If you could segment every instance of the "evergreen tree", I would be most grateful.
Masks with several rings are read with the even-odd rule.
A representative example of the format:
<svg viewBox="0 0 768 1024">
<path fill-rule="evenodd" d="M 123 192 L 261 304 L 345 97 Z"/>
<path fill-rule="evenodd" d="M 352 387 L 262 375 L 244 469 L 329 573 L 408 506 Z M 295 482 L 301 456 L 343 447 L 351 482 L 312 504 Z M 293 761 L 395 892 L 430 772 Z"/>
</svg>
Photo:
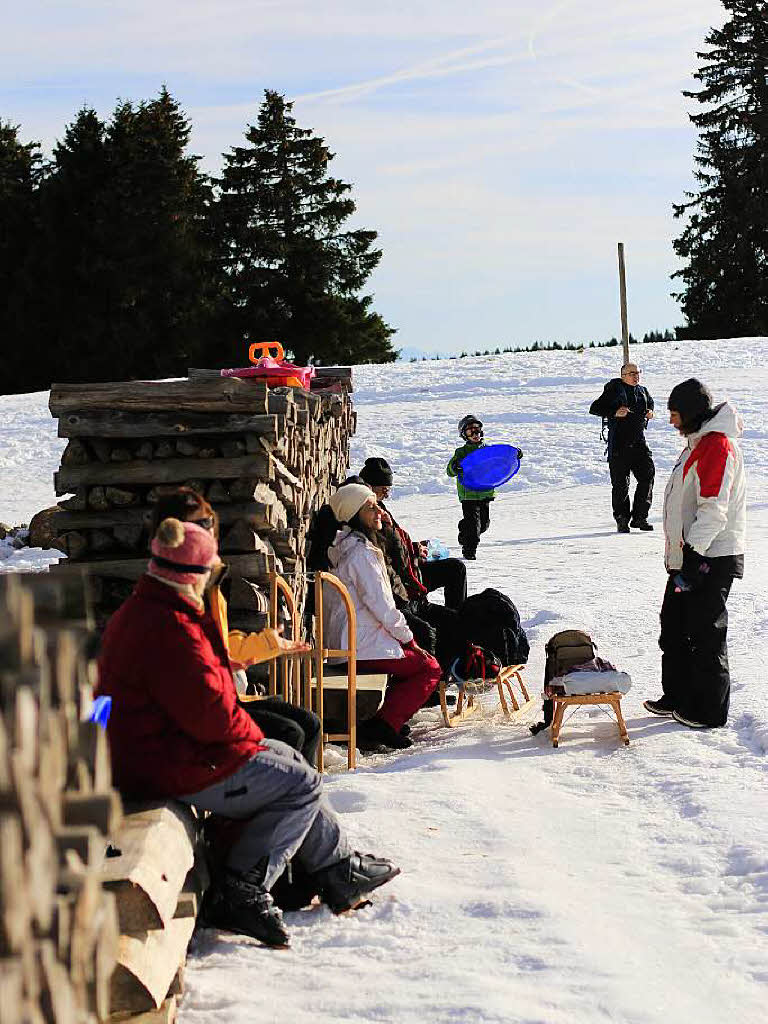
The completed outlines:
<svg viewBox="0 0 768 1024">
<path fill-rule="evenodd" d="M 226 275 L 226 293 L 210 357 L 215 365 L 242 363 L 246 341 L 278 339 L 300 364 L 312 356 L 319 362 L 383 362 L 397 358 L 389 340 L 394 332 L 371 307 L 371 297 L 358 294 L 382 257 L 374 246 L 376 231 L 344 229 L 355 208 L 350 185 L 329 175 L 328 166 L 333 157 L 322 139 L 297 126 L 291 107 L 279 93 L 267 90 L 256 124 L 248 126 L 245 137 L 247 145 L 233 148 L 225 157 L 215 218 L 219 261 Z"/>
<path fill-rule="evenodd" d="M 687 225 L 673 246 L 686 265 L 673 276 L 682 279 L 682 290 L 673 296 L 679 300 L 688 325 L 677 332 L 682 337 L 708 338 L 768 334 L 768 25 L 765 0 L 721 0 L 730 17 L 721 29 L 712 29 L 704 41 L 708 49 L 696 54 L 703 63 L 694 77 L 703 85 L 699 91 L 683 93 L 701 105 L 701 112 L 689 116 L 699 132 L 695 174 L 698 190 L 686 195 L 687 201 L 673 208 L 676 218 L 687 217 Z"/>
<path fill-rule="evenodd" d="M 7 393 L 37 390 L 45 385 L 40 383 L 41 376 L 31 372 L 29 354 L 35 350 L 39 339 L 39 324 L 37 316 L 40 296 L 37 279 L 33 271 L 34 260 L 39 248 L 38 188 L 45 170 L 38 143 L 22 143 L 18 136 L 19 127 L 0 120 L 0 337 L 3 343 L 4 372 L 2 392 Z"/>
<path fill-rule="evenodd" d="M 190 126 L 173 97 L 164 88 L 156 99 L 138 104 L 120 102 L 106 126 L 91 109 L 82 109 L 54 150 L 53 169 L 43 194 L 49 307 L 50 379 L 84 381 L 183 375 L 200 350 L 204 320 L 212 291 L 212 264 L 207 222 L 208 180 L 197 170 L 198 157 L 186 155 Z"/>
</svg>

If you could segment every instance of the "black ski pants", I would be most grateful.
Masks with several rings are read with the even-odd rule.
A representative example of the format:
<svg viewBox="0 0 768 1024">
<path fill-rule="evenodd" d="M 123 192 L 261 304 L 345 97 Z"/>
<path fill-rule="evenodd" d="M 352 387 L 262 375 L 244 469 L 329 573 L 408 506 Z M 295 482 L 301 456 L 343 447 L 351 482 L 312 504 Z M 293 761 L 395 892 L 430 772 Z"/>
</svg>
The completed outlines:
<svg viewBox="0 0 768 1024">
<path fill-rule="evenodd" d="M 310 765 L 315 766 L 321 727 L 319 717 L 312 712 L 275 697 L 270 697 L 262 700 L 242 702 L 240 705 L 268 739 L 280 740 L 301 753 Z"/>
<path fill-rule="evenodd" d="M 458 525 L 458 540 L 464 554 L 475 555 L 478 546 L 480 537 L 490 526 L 490 499 L 460 501 L 463 516 Z"/>
<path fill-rule="evenodd" d="M 418 645 L 431 654 L 435 656 L 443 670 L 447 671 L 464 646 L 461 627 L 461 620 L 457 611 L 438 604 L 433 604 L 423 599 L 411 603 L 401 609 Z"/>
<path fill-rule="evenodd" d="M 652 502 L 655 467 L 650 450 L 644 442 L 636 442 L 613 452 L 609 459 L 609 466 L 612 489 L 612 500 L 613 514 L 616 519 L 632 519 L 640 521 L 646 521 Z M 630 474 L 637 480 L 631 511 L 629 498 Z"/>
<path fill-rule="evenodd" d="M 662 652 L 662 685 L 664 696 L 683 717 L 711 726 L 723 726 L 726 722 L 729 708 L 730 682 L 727 648 L 727 633 L 728 615 L 726 605 L 733 579 L 721 575 L 707 579 L 691 591 L 677 592 L 671 574 L 665 592 L 660 616 L 661 628 L 659 642 Z"/>
<path fill-rule="evenodd" d="M 467 572 L 465 564 L 459 558 L 446 558 L 433 561 L 420 562 L 420 570 L 423 584 L 430 593 L 444 587 L 444 601 L 447 608 L 457 610 L 463 603 L 467 596 Z"/>
</svg>

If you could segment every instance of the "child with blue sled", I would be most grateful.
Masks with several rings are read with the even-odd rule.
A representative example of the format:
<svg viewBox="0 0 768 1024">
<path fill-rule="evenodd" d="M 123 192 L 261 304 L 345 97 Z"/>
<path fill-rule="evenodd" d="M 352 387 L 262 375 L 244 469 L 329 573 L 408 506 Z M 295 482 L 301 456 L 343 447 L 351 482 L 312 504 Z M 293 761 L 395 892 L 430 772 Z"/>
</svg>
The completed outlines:
<svg viewBox="0 0 768 1024">
<path fill-rule="evenodd" d="M 483 439 L 483 424 L 476 416 L 468 415 L 461 419 L 458 425 L 459 434 L 465 443 L 456 449 L 447 467 L 447 476 L 456 478 L 458 495 L 462 510 L 462 518 L 458 525 L 458 539 L 465 560 L 475 560 L 480 537 L 490 526 L 490 502 L 496 497 L 494 488 L 477 490 L 465 484 L 462 469 L 462 463 L 467 456 L 486 446 Z M 516 448 L 517 459 L 522 458 L 523 452 Z M 502 480 L 508 479 L 511 474 L 507 474 Z"/>
</svg>

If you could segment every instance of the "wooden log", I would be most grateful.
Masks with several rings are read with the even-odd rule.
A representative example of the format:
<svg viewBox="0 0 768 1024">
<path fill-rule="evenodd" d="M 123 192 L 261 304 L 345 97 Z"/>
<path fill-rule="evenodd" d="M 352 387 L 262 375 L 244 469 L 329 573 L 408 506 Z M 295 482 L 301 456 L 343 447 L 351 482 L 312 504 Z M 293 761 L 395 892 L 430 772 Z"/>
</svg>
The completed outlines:
<svg viewBox="0 0 768 1024">
<path fill-rule="evenodd" d="M 135 458 L 141 460 L 151 460 L 154 456 L 154 446 L 150 440 L 145 440 L 136 446 L 134 450 Z"/>
<path fill-rule="evenodd" d="M 77 560 L 83 558 L 86 554 L 88 550 L 88 542 L 86 536 L 78 531 L 69 531 L 63 533 L 60 538 L 63 550 L 70 559 Z"/>
<path fill-rule="evenodd" d="M 217 380 L 139 381 L 80 384 L 52 384 L 48 408 L 55 418 L 67 413 L 99 410 L 118 410 L 135 412 L 240 412 L 265 413 L 267 388 L 258 382 L 222 378 Z"/>
<path fill-rule="evenodd" d="M 173 919 L 181 892 L 188 874 L 195 862 L 195 850 L 198 834 L 198 823 L 190 808 L 176 801 L 149 804 L 138 810 L 127 808 L 122 827 L 114 840 L 114 848 L 120 850 L 120 855 L 107 858 L 103 864 L 101 878 L 104 886 L 115 894 L 121 933 L 139 934 L 147 930 L 164 928 Z M 173 971 L 160 995 L 165 996 Z"/>
<path fill-rule="evenodd" d="M 227 530 L 221 541 L 221 553 L 258 552 L 267 553 L 267 548 L 264 542 L 248 523 L 240 520 Z"/>
<path fill-rule="evenodd" d="M 110 789 L 103 792 L 84 793 L 75 791 L 62 793 L 62 819 L 65 826 L 94 826 L 105 836 L 114 836 L 122 824 L 122 801 L 117 791 Z"/>
<path fill-rule="evenodd" d="M 232 459 L 221 458 L 204 460 L 174 459 L 163 462 L 153 461 L 136 461 L 117 464 L 93 464 L 75 467 L 64 467 L 53 476 L 57 494 L 64 494 L 83 484 L 99 485 L 108 484 L 144 484 L 153 485 L 179 483 L 190 477 L 199 476 L 208 479 L 217 479 L 255 477 L 264 480 L 273 478 L 272 462 L 268 454 L 254 454 Z"/>
<path fill-rule="evenodd" d="M 97 511 L 105 511 L 110 507 L 104 487 L 99 486 L 91 488 L 88 493 L 88 506 Z M 114 473 L 114 467 L 106 467 L 108 471 Z M 76 485 L 69 489 L 74 490 Z M 57 474 L 54 474 L 55 481 Z"/>
<path fill-rule="evenodd" d="M 12 1022 L 23 1021 L 24 1017 L 23 1008 L 23 985 L 24 975 L 21 957 L 17 956 L 4 959 L 0 959 L 0 1005 L 2 1009 L 4 1021 Z"/>
<path fill-rule="evenodd" d="M 117 966 L 112 978 L 111 991 L 112 1012 L 127 1012 L 134 1014 L 159 1009 L 165 1001 L 166 995 L 180 964 L 185 959 L 187 947 L 194 931 L 194 918 L 171 919 L 165 928 L 148 931 L 138 935 L 121 935 Z"/>
<path fill-rule="evenodd" d="M 55 1024 L 75 1024 L 82 1019 L 75 1001 L 75 996 L 66 967 L 57 956 L 56 947 L 52 940 L 42 940 L 35 944 L 35 949 L 41 982 L 40 1006 L 45 1020 L 55 1022 Z"/>
<path fill-rule="evenodd" d="M 20 814 L 0 811 L 0 958 L 20 953 L 25 943 L 29 942 L 31 931 L 32 906 L 29 896 L 23 858 L 23 834 Z"/>
<path fill-rule="evenodd" d="M 65 560 L 51 566 L 49 571 L 54 574 L 75 572 L 83 570 L 93 576 L 129 580 L 138 580 L 147 570 L 148 558 L 140 559 L 106 559 L 101 561 L 75 562 Z M 260 553 L 227 556 L 227 563 L 233 571 L 249 578 L 265 580 L 274 569 L 274 561 Z"/>
<path fill-rule="evenodd" d="M 88 550 L 96 554 L 99 554 L 110 551 L 114 548 L 115 544 L 114 538 L 112 534 L 104 530 L 92 530 L 88 539 Z"/>
<path fill-rule="evenodd" d="M 62 826 L 54 831 L 54 841 L 58 854 L 59 862 L 62 867 L 74 867 L 79 870 L 85 865 L 99 865 L 103 858 L 104 850 L 104 840 L 97 827 L 91 826 Z"/>
<path fill-rule="evenodd" d="M 112 531 L 115 539 L 120 546 L 132 551 L 137 550 L 142 544 L 142 540 L 145 535 L 145 528 L 143 524 L 133 524 L 129 525 L 115 525 Z"/>
<path fill-rule="evenodd" d="M 152 1009 L 145 1012 L 128 1016 L 124 1014 L 115 1014 L 110 1018 L 110 1022 L 128 1021 L 132 1024 L 176 1024 L 178 1013 L 178 999 L 175 994 L 168 997 L 158 1009 Z"/>
<path fill-rule="evenodd" d="M 129 448 L 120 446 L 122 447 L 113 447 L 110 452 L 110 461 L 119 463 L 131 461 L 134 459 L 134 454 Z"/>
<path fill-rule="evenodd" d="M 57 502 L 60 508 L 73 511 L 79 511 L 84 510 L 87 506 L 87 501 L 88 491 L 86 487 L 76 488 L 76 493 L 69 498 Z"/>
<path fill-rule="evenodd" d="M 175 444 L 170 440 L 162 440 L 154 446 L 154 457 L 162 460 L 175 457 L 176 453 Z"/>
<path fill-rule="evenodd" d="M 233 458 L 247 453 L 246 441 L 239 438 L 233 438 L 221 442 L 220 447 L 221 455 L 226 458 Z"/>
<path fill-rule="evenodd" d="M 138 413 L 114 409 L 94 412 L 76 411 L 62 414 L 58 424 L 58 437 L 78 437 L 108 439 L 113 438 L 140 439 L 185 436 L 220 434 L 248 434 L 272 436 L 276 434 L 278 427 L 276 416 L 267 414 L 229 413 L 222 411 L 211 413 L 183 413 L 174 411 L 164 412 L 146 411 Z"/>
<path fill-rule="evenodd" d="M 267 614 L 269 610 L 269 600 L 266 592 L 257 585 L 239 576 L 233 576 L 231 580 L 230 597 L 227 605 L 233 610 L 246 610 L 262 614 Z"/>
<path fill-rule="evenodd" d="M 119 508 L 131 507 L 139 502 L 139 495 L 134 491 L 112 486 L 108 486 L 104 488 L 106 498 L 110 505 Z"/>
<path fill-rule="evenodd" d="M 68 443 L 61 457 L 61 465 L 84 465 L 92 460 L 92 456 L 86 445 L 78 439 L 72 439 Z"/>
</svg>

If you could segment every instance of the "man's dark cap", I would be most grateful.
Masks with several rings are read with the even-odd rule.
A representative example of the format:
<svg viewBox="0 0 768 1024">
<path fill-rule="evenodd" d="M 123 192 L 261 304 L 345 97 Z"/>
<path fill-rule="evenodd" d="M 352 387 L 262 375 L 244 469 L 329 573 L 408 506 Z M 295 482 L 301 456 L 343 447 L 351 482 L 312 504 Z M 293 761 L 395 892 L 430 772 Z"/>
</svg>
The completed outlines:
<svg viewBox="0 0 768 1024">
<path fill-rule="evenodd" d="M 710 417 L 713 410 L 712 395 L 708 388 L 696 378 L 690 378 L 680 383 L 673 388 L 669 396 L 667 404 L 669 410 L 678 412 L 682 425 L 691 432 L 695 431 Z"/>
<path fill-rule="evenodd" d="M 372 457 L 367 459 L 362 469 L 359 474 L 363 481 L 370 486 L 391 486 L 393 482 L 393 475 L 391 467 L 385 459 L 380 457 Z"/>
</svg>

